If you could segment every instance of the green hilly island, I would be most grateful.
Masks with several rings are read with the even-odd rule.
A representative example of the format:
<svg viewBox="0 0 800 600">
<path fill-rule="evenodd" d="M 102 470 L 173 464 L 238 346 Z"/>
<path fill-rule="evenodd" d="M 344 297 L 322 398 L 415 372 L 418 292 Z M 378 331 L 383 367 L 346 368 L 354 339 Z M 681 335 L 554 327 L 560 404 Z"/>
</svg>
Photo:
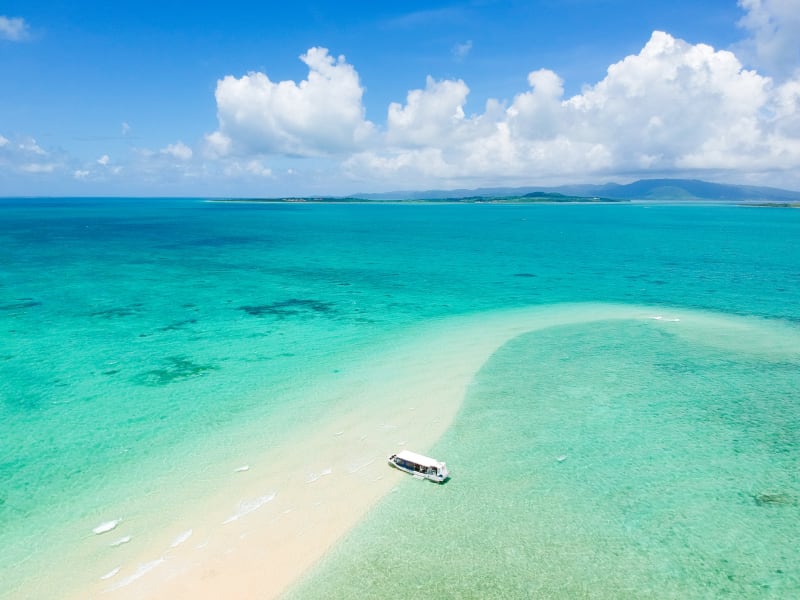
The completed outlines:
<svg viewBox="0 0 800 600">
<path fill-rule="evenodd" d="M 346 196 L 237 198 L 221 199 L 216 201 L 301 203 L 314 202 L 334 203 L 385 202 L 452 203 L 503 203 L 507 204 L 536 203 L 592 203 L 647 202 L 718 202 L 773 207 L 800 207 L 800 191 L 787 190 L 778 188 L 716 183 L 699 180 L 677 179 L 644 179 L 626 184 L 581 184 L 550 187 L 485 188 L 469 189 L 383 192 L 379 193 L 359 193 Z"/>
</svg>

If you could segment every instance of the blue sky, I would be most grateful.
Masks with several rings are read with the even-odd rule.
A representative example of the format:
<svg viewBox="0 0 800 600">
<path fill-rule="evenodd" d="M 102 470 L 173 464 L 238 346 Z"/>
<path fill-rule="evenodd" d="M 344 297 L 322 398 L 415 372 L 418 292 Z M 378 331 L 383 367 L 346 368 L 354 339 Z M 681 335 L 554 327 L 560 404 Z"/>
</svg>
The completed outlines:
<svg viewBox="0 0 800 600">
<path fill-rule="evenodd" d="M 393 190 L 614 181 L 671 176 L 800 188 L 800 0 L 683 1 L 571 0 L 375 3 L 318 2 L 299 4 L 259 2 L 98 2 L 49 0 L 45 3 L 5 1 L 0 12 L 0 195 L 311 195 Z"/>
</svg>

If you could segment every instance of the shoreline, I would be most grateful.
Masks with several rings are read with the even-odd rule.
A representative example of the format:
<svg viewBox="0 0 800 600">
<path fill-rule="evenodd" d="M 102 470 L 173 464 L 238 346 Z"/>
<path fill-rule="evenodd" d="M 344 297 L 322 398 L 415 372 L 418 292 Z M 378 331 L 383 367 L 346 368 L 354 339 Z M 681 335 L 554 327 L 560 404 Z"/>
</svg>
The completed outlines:
<svg viewBox="0 0 800 600">
<path fill-rule="evenodd" d="M 567 324 L 613 319 L 650 318 L 647 307 L 595 304 L 540 307 L 453 318 L 421 328 L 424 336 L 409 335 L 399 346 L 381 355 L 369 369 L 352 374 L 337 390 L 345 394 L 323 421 L 305 427 L 283 445 L 249 460 L 246 468 L 234 468 L 221 489 L 184 513 L 180 521 L 152 536 L 147 548 L 130 554 L 127 561 L 99 569 L 95 583 L 68 598 L 161 598 L 276 597 L 297 581 L 384 496 L 405 481 L 405 475 L 386 466 L 386 457 L 403 447 L 425 453 L 450 426 L 476 373 L 494 352 L 511 339 L 526 332 Z M 108 546 L 115 534 L 104 534 L 91 541 Z"/>
</svg>

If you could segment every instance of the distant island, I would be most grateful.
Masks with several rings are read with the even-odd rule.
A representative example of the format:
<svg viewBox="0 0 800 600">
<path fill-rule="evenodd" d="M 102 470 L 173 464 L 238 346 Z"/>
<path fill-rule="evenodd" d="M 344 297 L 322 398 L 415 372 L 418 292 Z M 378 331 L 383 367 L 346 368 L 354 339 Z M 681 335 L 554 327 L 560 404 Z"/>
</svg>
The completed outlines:
<svg viewBox="0 0 800 600">
<path fill-rule="evenodd" d="M 463 189 L 451 190 L 406 191 L 380 193 L 362 193 L 341 197 L 290 197 L 214 199 L 219 202 L 286 203 L 364 203 L 410 202 L 425 203 L 485 203 L 508 204 L 541 203 L 613 203 L 643 201 L 654 202 L 719 202 L 771 207 L 800 208 L 800 192 L 777 188 L 715 183 L 698 180 L 676 179 L 645 179 L 626 184 L 590 184 L 568 185 L 548 188 L 536 187 Z"/>
<path fill-rule="evenodd" d="M 536 191 L 525 194 L 481 195 L 443 197 L 433 196 L 429 197 L 399 198 L 369 198 L 361 196 L 331 197 L 245 198 L 215 199 L 211 202 L 277 203 L 396 203 L 400 202 L 415 203 L 435 203 L 442 204 L 451 203 L 476 204 L 485 203 L 508 204 L 539 203 L 610 203 L 629 202 L 629 200 L 592 196 L 566 195 L 561 193 Z"/>
</svg>

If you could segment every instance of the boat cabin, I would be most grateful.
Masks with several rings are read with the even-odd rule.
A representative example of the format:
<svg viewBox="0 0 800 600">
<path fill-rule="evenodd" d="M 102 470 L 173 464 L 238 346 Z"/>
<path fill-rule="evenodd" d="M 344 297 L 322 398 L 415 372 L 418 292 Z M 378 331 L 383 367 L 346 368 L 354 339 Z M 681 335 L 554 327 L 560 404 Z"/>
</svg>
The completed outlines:
<svg viewBox="0 0 800 600">
<path fill-rule="evenodd" d="M 398 469 L 413 475 L 415 477 L 442 483 L 450 477 L 445 463 L 407 450 L 404 450 L 389 457 L 389 464 Z"/>
</svg>

